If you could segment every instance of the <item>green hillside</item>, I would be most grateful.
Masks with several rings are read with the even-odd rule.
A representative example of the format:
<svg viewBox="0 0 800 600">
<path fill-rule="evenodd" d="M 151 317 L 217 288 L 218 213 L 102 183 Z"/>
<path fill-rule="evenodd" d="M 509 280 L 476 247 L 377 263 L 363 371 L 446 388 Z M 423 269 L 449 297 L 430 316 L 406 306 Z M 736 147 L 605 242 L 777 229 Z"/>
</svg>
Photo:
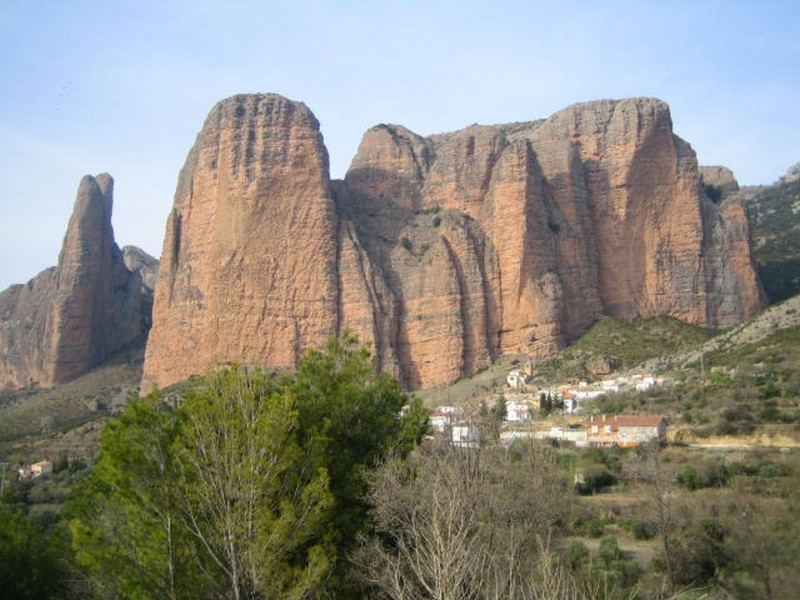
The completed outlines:
<svg viewBox="0 0 800 600">
<path fill-rule="evenodd" d="M 713 337 L 717 331 L 687 324 L 673 318 L 660 316 L 624 323 L 609 317 L 604 317 L 596 323 L 579 339 L 554 358 L 537 365 L 536 371 L 542 376 L 551 379 L 583 378 L 613 370 L 617 371 L 630 369 L 645 361 L 700 345 Z"/>
<path fill-rule="evenodd" d="M 144 339 L 114 357 L 102 366 L 71 382 L 46 389 L 33 388 L 15 392 L 0 393 L 0 456 L 14 460 L 41 460 L 40 449 L 32 450 L 33 445 L 38 448 L 49 439 L 61 438 L 65 432 L 76 430 L 93 421 L 104 421 L 119 405 L 124 404 L 128 394 L 136 390 L 141 379 L 144 347 Z M 83 455 L 93 450 L 76 441 L 69 454 Z"/>
<path fill-rule="evenodd" d="M 754 252 L 758 272 L 770 304 L 778 302 L 800 293 L 800 179 L 767 187 L 756 194 L 749 203 L 749 210 L 753 232 Z"/>
</svg>

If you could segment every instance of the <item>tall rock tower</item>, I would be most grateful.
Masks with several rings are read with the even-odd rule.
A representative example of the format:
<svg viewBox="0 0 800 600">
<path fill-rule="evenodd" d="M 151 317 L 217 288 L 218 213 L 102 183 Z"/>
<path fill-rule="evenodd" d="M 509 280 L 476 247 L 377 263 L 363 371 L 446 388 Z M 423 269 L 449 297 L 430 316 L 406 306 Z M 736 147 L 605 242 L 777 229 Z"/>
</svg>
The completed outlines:
<svg viewBox="0 0 800 600">
<path fill-rule="evenodd" d="M 204 370 L 207 366 L 239 361 L 293 368 L 306 349 L 320 345 L 336 330 L 338 304 L 336 231 L 337 222 L 328 173 L 328 158 L 316 118 L 306 106 L 277 95 L 239 95 L 220 102 L 212 109 L 181 171 L 172 211 L 169 215 L 154 303 L 153 326 L 146 351 L 143 388 L 174 383 Z"/>
<path fill-rule="evenodd" d="M 88 175 L 82 179 L 64 240 L 57 267 L 43 271 L 26 284 L 12 286 L 0 294 L 0 387 L 15 389 L 32 384 L 47 386 L 70 381 L 106 360 L 109 356 L 146 332 L 147 320 L 142 311 L 142 282 L 139 274 L 126 268 L 122 253 L 115 242 L 111 221 L 113 201 L 113 180 L 108 174 L 100 174 L 96 178 Z"/>
</svg>

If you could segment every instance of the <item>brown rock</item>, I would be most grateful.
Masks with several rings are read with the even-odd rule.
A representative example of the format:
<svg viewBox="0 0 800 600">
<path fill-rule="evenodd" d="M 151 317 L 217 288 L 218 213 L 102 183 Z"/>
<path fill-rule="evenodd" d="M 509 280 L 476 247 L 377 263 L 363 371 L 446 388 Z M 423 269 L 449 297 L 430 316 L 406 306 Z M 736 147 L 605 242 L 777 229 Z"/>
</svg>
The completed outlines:
<svg viewBox="0 0 800 600">
<path fill-rule="evenodd" d="M 674 135 L 667 104 L 647 98 L 573 105 L 544 121 L 491 127 L 473 126 L 458 132 L 422 138 L 399 127 L 374 129 L 367 133 L 345 181 L 349 189 L 342 211 L 356 223 L 375 264 L 385 273 L 398 305 L 398 344 L 401 367 L 407 384 L 425 386 L 449 381 L 455 372 L 470 372 L 502 352 L 521 352 L 540 358 L 551 354 L 605 313 L 624 320 L 663 313 L 713 328 L 730 325 L 757 311 L 763 302 L 750 257 L 746 217 L 733 204 L 717 207 L 703 197 L 697 163 L 692 148 Z M 470 238 L 480 241 L 474 263 L 483 266 L 449 287 L 451 270 L 433 258 L 415 265 L 410 258 L 418 248 L 435 248 L 419 215 L 439 210 L 450 219 L 459 214 L 471 218 Z M 465 288 L 480 290 L 471 296 L 483 298 L 482 310 L 453 315 Z M 476 359 L 459 367 L 452 357 L 465 347 L 480 348 Z M 441 228 L 439 236 L 453 248 L 452 263 L 464 261 L 463 245 L 451 244 L 451 232 Z M 382 173 L 379 181 L 393 184 L 378 186 L 362 173 Z M 408 244 L 405 256 L 397 247 Z M 436 276 L 436 288 L 427 280 Z"/>
<path fill-rule="evenodd" d="M 706 193 L 711 195 L 710 199 L 716 203 L 736 192 L 740 189 L 732 171 L 726 167 L 722 166 L 700 166 L 699 171 L 702 184 Z"/>
<path fill-rule="evenodd" d="M 726 200 L 717 206 L 704 194 L 694 151 L 674 134 L 667 104 L 651 98 L 574 105 L 543 121 L 496 126 L 473 126 L 457 132 L 424 138 L 396 125 L 379 125 L 366 133 L 344 182 L 328 182 L 326 155 L 315 119 L 305 106 L 271 95 L 234 97 L 214 108 L 184 167 L 168 228 L 144 379 L 165 386 L 225 361 L 244 361 L 291 368 L 304 349 L 347 327 L 374 348 L 380 367 L 393 370 L 410 389 L 444 383 L 487 365 L 503 352 L 522 352 L 538 358 L 549 356 L 605 313 L 623 319 L 662 314 L 707 326 L 728 326 L 760 310 L 762 298 L 752 265 L 747 218 L 740 204 Z"/>
<path fill-rule="evenodd" d="M 122 247 L 122 254 L 123 262 L 128 270 L 134 272 L 138 273 L 142 281 L 142 290 L 144 294 L 148 295 L 152 298 L 157 280 L 158 275 L 159 261 L 141 249 L 131 245 Z"/>
<path fill-rule="evenodd" d="M 144 384 L 166 386 L 203 371 L 211 365 L 241 361 L 291 368 L 309 347 L 321 345 L 336 330 L 339 298 L 336 276 L 337 224 L 328 174 L 328 160 L 316 118 L 306 106 L 275 95 L 241 95 L 222 101 L 211 111 L 181 172 L 174 204 L 168 222 L 154 304 L 153 324 L 145 355 Z"/>
<path fill-rule="evenodd" d="M 18 388 L 33 384 L 47 386 L 71 380 L 100 364 L 112 354 L 146 332 L 146 317 L 143 313 L 142 285 L 140 275 L 125 268 L 121 252 L 115 243 L 111 224 L 113 179 L 104 173 L 96 177 L 87 176 L 82 179 L 57 266 L 42 272 L 25 285 L 13 286 L 0 294 L 0 352 L 0 381 L 5 388 Z"/>
</svg>

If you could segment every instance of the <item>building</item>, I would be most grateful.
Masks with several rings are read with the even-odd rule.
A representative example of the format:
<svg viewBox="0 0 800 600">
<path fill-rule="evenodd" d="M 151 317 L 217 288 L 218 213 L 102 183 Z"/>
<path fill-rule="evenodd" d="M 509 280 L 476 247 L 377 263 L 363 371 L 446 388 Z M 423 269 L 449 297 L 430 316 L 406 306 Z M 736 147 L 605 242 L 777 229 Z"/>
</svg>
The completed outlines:
<svg viewBox="0 0 800 600">
<path fill-rule="evenodd" d="M 29 478 L 35 478 L 52 474 L 52 462 L 44 460 L 19 469 L 19 476 L 24 479 Z"/>
<path fill-rule="evenodd" d="M 531 419 L 531 405 L 529 401 L 510 400 L 506 402 L 506 415 L 505 419 L 507 422 L 516 423 L 529 422 Z"/>
<path fill-rule="evenodd" d="M 480 433 L 478 428 L 469 424 L 462 423 L 457 425 L 452 425 L 451 436 L 452 442 L 454 445 L 465 446 L 476 445 L 480 440 Z"/>
<path fill-rule="evenodd" d="M 443 432 L 449 428 L 467 419 L 465 413 L 462 408 L 451 406 L 438 406 L 429 416 L 429 424 L 432 430 L 436 432 Z"/>
<path fill-rule="evenodd" d="M 594 417 L 589 421 L 587 440 L 590 445 L 608 446 L 617 445 L 623 447 L 629 447 L 655 440 L 664 440 L 666 436 L 667 421 L 663 416 L 651 416 L 617 415 L 608 418 L 604 415 L 600 417 Z"/>
<path fill-rule="evenodd" d="M 518 389 L 524 386 L 524 385 L 528 380 L 528 374 L 521 370 L 516 369 L 509 372 L 507 376 L 507 385 L 514 389 Z"/>
</svg>

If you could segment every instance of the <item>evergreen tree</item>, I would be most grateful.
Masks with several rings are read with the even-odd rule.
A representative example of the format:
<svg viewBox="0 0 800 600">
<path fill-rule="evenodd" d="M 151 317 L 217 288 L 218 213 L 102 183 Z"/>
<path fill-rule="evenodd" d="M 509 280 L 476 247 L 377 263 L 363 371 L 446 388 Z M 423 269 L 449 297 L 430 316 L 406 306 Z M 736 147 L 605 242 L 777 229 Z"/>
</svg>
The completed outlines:
<svg viewBox="0 0 800 600">
<path fill-rule="evenodd" d="M 304 357 L 295 376 L 277 377 L 259 370 L 242 367 L 223 368 L 187 392 L 181 405 L 173 411 L 153 397 L 131 402 L 122 415 L 108 424 L 100 438 L 101 459 L 73 498 L 71 528 L 78 561 L 88 570 L 101 596 L 136 599 L 165 598 L 305 598 L 348 595 L 345 558 L 359 532 L 367 529 L 366 473 L 390 452 L 405 455 L 425 433 L 426 413 L 418 400 L 402 411 L 408 399 L 391 376 L 376 373 L 368 352 L 350 335 L 330 341 L 325 350 L 312 350 Z"/>
</svg>

